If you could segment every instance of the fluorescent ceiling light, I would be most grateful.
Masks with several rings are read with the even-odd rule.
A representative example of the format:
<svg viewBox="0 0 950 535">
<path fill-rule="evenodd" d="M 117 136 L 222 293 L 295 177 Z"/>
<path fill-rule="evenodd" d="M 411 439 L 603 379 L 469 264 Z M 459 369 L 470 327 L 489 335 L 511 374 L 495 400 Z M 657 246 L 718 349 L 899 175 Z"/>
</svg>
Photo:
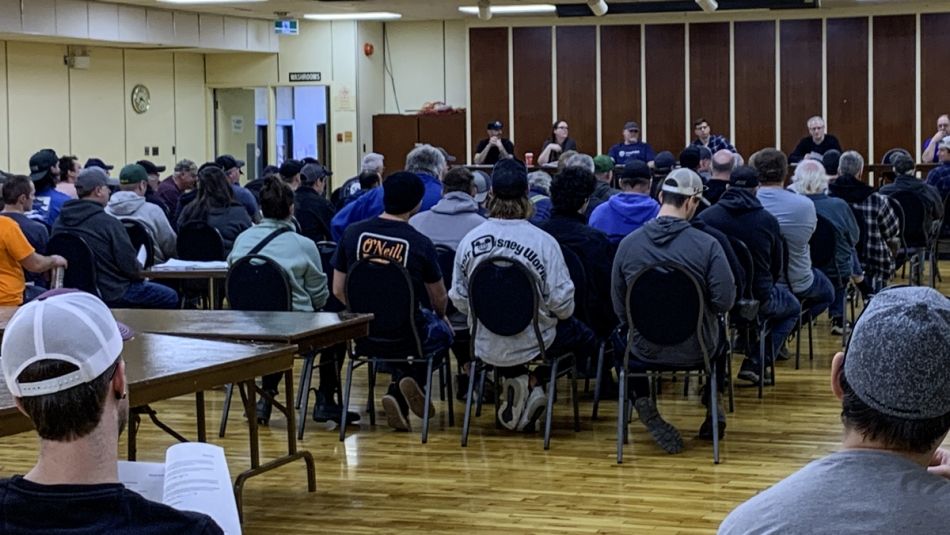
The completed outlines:
<svg viewBox="0 0 950 535">
<path fill-rule="evenodd" d="M 309 20 L 328 21 L 357 20 L 392 20 L 399 19 L 403 16 L 399 13 L 385 12 L 354 12 L 352 13 L 339 13 L 317 14 L 305 14 L 304 18 Z"/>
<path fill-rule="evenodd" d="M 157 0 L 162 3 L 181 4 L 227 4 L 250 3 L 258 3 L 267 1 L 265 0 Z"/>
<path fill-rule="evenodd" d="M 556 11 L 556 7 L 551 4 L 525 4 L 523 5 L 493 5 L 489 8 L 491 13 L 500 15 L 552 13 Z M 460 6 L 459 11 L 465 14 L 478 15 L 480 9 L 476 6 Z"/>
</svg>

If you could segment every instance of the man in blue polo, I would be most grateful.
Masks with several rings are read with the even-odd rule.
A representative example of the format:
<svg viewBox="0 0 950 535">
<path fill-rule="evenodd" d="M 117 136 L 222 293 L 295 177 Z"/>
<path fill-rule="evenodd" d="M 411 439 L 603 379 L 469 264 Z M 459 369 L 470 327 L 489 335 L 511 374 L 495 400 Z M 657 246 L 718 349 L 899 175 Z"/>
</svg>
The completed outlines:
<svg viewBox="0 0 950 535">
<path fill-rule="evenodd" d="M 950 192 L 950 134 L 939 141 L 937 155 L 941 165 L 930 171 L 927 176 L 926 183 L 937 188 L 942 198 L 945 198 Z"/>
<path fill-rule="evenodd" d="M 617 165 L 624 165 L 633 160 L 640 160 L 652 166 L 655 155 L 653 148 L 647 143 L 639 141 L 640 129 L 638 123 L 631 121 L 625 123 L 623 131 L 623 142 L 613 145 L 608 153 Z"/>
<path fill-rule="evenodd" d="M 442 186 L 441 179 L 447 169 L 447 165 L 445 157 L 439 149 L 427 144 L 416 146 L 407 156 L 405 171 L 416 174 L 422 181 L 424 185 L 424 194 L 419 212 L 428 210 L 442 199 Z M 350 224 L 377 216 L 383 213 L 384 209 L 383 199 L 384 193 L 384 188 L 375 188 L 368 191 L 357 199 L 343 207 L 333 218 L 331 224 L 331 231 L 334 241 L 339 242 L 345 230 Z"/>
</svg>

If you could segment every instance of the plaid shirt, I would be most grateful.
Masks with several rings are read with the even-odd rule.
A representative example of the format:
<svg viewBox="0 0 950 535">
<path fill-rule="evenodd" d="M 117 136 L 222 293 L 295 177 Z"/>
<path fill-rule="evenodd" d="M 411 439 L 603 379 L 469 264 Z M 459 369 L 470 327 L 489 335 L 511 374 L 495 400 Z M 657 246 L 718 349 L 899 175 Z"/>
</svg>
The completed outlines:
<svg viewBox="0 0 950 535">
<path fill-rule="evenodd" d="M 936 188 L 944 199 L 950 192 L 950 162 L 943 162 L 941 165 L 935 168 L 928 173 L 926 182 Z"/>
<path fill-rule="evenodd" d="M 730 143 L 728 139 L 723 136 L 715 135 L 710 135 L 708 142 L 705 146 L 714 154 L 720 150 L 728 150 L 734 153 L 736 152 L 735 147 Z M 693 145 L 700 146 L 704 146 L 702 142 L 697 138 L 692 143 Z"/>
<path fill-rule="evenodd" d="M 865 240 L 857 244 L 856 249 L 866 276 L 881 278 L 885 283 L 893 276 L 895 265 L 888 243 L 899 236 L 899 221 L 889 199 L 878 193 L 872 193 L 864 202 L 850 204 L 860 225 L 866 234 Z"/>
</svg>

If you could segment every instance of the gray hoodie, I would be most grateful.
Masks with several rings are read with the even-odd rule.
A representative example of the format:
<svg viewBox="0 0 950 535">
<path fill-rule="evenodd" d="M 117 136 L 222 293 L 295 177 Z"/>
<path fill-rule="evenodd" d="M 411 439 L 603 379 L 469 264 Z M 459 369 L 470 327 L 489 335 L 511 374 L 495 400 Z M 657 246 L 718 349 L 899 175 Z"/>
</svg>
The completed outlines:
<svg viewBox="0 0 950 535">
<path fill-rule="evenodd" d="M 145 198 L 132 191 L 119 191 L 112 195 L 105 210 L 109 214 L 119 219 L 131 219 L 141 222 L 149 232 L 154 242 L 154 248 L 155 264 L 161 263 L 176 255 L 176 241 L 177 237 L 162 209 L 157 206 L 146 202 Z"/>
<path fill-rule="evenodd" d="M 463 192 L 451 192 L 444 195 L 438 203 L 428 210 L 416 214 L 409 220 L 409 224 L 426 236 L 436 245 L 443 245 L 456 250 L 460 241 L 468 232 L 485 222 L 486 218 L 479 214 L 479 208 L 473 197 Z"/>
<path fill-rule="evenodd" d="M 626 323 L 626 305 L 625 301 L 628 283 L 640 270 L 658 262 L 669 261 L 676 262 L 687 270 L 705 290 L 705 308 L 703 324 L 703 340 L 711 357 L 721 337 L 716 315 L 727 311 L 732 307 L 735 297 L 735 282 L 723 249 L 714 237 L 692 227 L 687 220 L 668 216 L 663 216 L 649 221 L 642 227 L 624 238 L 620 243 L 615 258 L 612 271 L 612 299 L 615 312 L 622 323 Z M 697 340 L 693 338 L 674 347 L 663 350 L 634 333 L 633 355 L 646 362 L 661 362 L 665 365 L 678 366 L 692 365 L 702 361 Z"/>
</svg>

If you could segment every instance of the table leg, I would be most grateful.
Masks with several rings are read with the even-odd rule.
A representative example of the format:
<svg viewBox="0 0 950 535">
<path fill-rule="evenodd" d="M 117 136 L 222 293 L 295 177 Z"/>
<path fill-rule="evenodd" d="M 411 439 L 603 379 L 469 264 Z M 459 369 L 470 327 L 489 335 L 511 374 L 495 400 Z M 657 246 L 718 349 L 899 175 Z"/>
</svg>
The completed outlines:
<svg viewBox="0 0 950 535">
<path fill-rule="evenodd" d="M 209 310 L 215 310 L 217 302 L 216 302 L 215 279 L 212 277 L 208 279 L 209 283 Z"/>
<path fill-rule="evenodd" d="M 196 392 L 196 405 L 197 427 L 198 442 L 207 442 L 206 433 L 205 405 L 204 400 L 204 391 Z"/>
<path fill-rule="evenodd" d="M 136 449 L 136 443 L 137 425 L 139 418 L 137 414 L 135 414 L 130 408 L 128 416 L 128 425 L 127 461 L 135 461 L 137 452 Z"/>
</svg>

